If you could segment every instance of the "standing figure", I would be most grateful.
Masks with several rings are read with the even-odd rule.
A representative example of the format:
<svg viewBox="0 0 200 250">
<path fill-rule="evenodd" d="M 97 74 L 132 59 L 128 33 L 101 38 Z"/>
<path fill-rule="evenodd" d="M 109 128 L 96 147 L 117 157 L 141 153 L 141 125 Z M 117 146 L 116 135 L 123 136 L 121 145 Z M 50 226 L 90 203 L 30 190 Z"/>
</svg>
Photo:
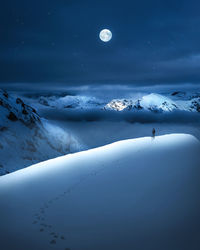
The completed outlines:
<svg viewBox="0 0 200 250">
<path fill-rule="evenodd" d="M 154 127 L 152 130 L 152 137 L 155 138 L 155 134 L 156 132 Z"/>
</svg>

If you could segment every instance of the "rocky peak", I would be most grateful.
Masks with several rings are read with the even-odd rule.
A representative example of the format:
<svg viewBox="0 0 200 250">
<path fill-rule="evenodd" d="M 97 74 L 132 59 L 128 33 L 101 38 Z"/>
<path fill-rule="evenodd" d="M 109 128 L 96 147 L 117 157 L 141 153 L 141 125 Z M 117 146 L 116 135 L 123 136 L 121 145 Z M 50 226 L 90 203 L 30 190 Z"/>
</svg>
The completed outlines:
<svg viewBox="0 0 200 250">
<path fill-rule="evenodd" d="M 41 122 L 40 118 L 35 109 L 24 103 L 20 98 L 16 98 L 10 95 L 5 91 L 0 89 L 0 102 L 1 120 L 2 124 L 4 120 L 5 123 L 7 119 L 8 120 L 14 122 L 18 121 L 23 123 L 24 125 L 28 126 L 32 126 L 41 124 Z"/>
</svg>

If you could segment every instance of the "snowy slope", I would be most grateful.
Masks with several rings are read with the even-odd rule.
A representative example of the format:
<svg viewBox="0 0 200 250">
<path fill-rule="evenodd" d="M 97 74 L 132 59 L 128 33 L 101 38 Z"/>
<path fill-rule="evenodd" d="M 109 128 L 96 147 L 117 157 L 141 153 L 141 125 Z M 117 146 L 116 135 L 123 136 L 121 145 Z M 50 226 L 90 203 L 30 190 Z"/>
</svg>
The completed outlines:
<svg viewBox="0 0 200 250">
<path fill-rule="evenodd" d="M 121 249 L 130 250 L 134 249 L 141 250 L 153 249 L 172 250 L 195 250 L 200 249 L 199 233 L 200 223 L 199 211 L 200 207 L 199 195 L 200 161 L 199 157 L 200 149 L 200 144 L 193 136 L 184 134 L 172 134 L 158 137 L 154 139 L 148 137 L 117 142 L 106 146 L 53 159 L 18 171 L 5 176 L 0 177 L 0 242 L 4 249 L 8 250 L 23 249 L 38 250 L 53 249 L 62 250 L 67 249 L 80 250 Z"/>
<path fill-rule="evenodd" d="M 0 175 L 5 174 L 32 164 L 71 152 L 80 150 L 79 146 L 75 138 L 58 127 L 52 125 L 47 121 L 41 118 L 37 113 L 35 109 L 26 104 L 19 98 L 11 95 L 4 91 L 0 90 Z"/>
</svg>

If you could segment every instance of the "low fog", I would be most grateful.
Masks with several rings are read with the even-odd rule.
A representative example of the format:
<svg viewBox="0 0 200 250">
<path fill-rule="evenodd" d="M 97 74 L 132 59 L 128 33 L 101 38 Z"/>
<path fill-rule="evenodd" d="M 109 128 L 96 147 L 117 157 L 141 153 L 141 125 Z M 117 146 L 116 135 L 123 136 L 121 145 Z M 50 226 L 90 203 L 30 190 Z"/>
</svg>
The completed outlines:
<svg viewBox="0 0 200 250">
<path fill-rule="evenodd" d="M 83 149 L 86 149 L 100 146 L 120 140 L 146 136 L 150 136 L 154 127 L 156 130 L 156 135 L 175 133 L 189 133 L 200 139 L 200 117 L 198 112 L 175 111 L 171 112 L 152 112 L 143 110 L 135 111 L 125 111 L 121 112 L 98 109 L 94 109 L 74 108 L 70 109 L 38 105 L 38 101 L 40 97 L 52 97 L 56 100 L 62 97 L 68 96 L 84 96 L 88 98 L 94 98 L 108 102 L 115 98 L 126 98 L 139 97 L 144 94 L 156 93 L 165 95 L 166 93 L 169 95 L 175 91 L 181 91 L 185 93 L 198 93 L 199 89 L 197 85 L 188 84 L 180 85 L 145 86 L 117 85 L 101 85 L 95 84 L 91 86 L 76 86 L 52 85 L 48 88 L 40 87 L 39 84 L 29 84 L 28 86 L 23 84 L 11 84 L 6 86 L 14 95 L 19 96 L 32 106 L 36 108 L 40 116 L 48 120 L 53 124 L 60 127 L 73 137 L 78 138 L 81 144 Z"/>
<path fill-rule="evenodd" d="M 131 123 L 141 123 L 145 124 L 152 123 L 176 123 L 180 124 L 191 123 L 200 123 L 200 118 L 199 114 L 186 112 L 182 111 L 176 111 L 169 113 L 152 113 L 154 112 L 139 110 L 141 111 L 127 111 L 119 112 L 106 110 L 70 110 L 66 109 L 64 110 L 44 109 L 40 109 L 40 114 L 44 117 L 51 120 L 66 121 L 74 121 L 78 122 L 85 121 L 91 122 L 98 121 L 116 121 L 114 122 L 125 121 Z"/>
</svg>

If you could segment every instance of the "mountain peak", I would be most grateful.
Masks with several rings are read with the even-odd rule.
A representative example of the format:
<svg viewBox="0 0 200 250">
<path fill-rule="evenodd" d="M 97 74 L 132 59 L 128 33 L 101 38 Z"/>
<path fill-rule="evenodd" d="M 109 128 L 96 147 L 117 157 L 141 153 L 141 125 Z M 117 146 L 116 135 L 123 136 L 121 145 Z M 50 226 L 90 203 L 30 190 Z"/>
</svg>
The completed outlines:
<svg viewBox="0 0 200 250">
<path fill-rule="evenodd" d="M 32 126 L 41 124 L 40 116 L 37 113 L 35 109 L 30 106 L 26 104 L 18 97 L 16 98 L 10 95 L 5 91 L 0 89 L 0 106 L 1 118 L 1 123 L 8 123 L 9 121 L 14 122 L 18 121 L 23 123 L 24 125 L 28 126 Z"/>
</svg>

